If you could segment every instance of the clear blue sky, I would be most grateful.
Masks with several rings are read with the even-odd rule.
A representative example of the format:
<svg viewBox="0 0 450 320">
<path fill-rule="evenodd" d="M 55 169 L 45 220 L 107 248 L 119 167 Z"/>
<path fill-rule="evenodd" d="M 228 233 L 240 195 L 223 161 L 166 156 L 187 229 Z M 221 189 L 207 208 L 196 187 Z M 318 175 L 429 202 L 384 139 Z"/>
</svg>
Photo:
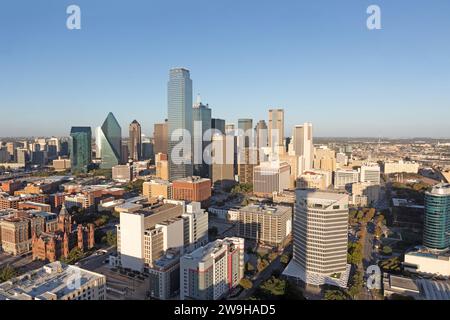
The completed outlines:
<svg viewBox="0 0 450 320">
<path fill-rule="evenodd" d="M 411 0 L 313 0 L 126 0 L 1 0 L 0 8 L 0 136 L 21 135 L 67 135 L 72 125 L 100 126 L 109 111 L 113 112 L 122 125 L 123 135 L 127 136 L 128 124 L 135 119 L 142 123 L 144 134 L 151 135 L 154 123 L 162 121 L 167 115 L 166 88 L 169 68 L 180 66 L 190 68 L 194 86 L 194 97 L 200 92 L 203 102 L 210 104 L 214 116 L 234 123 L 239 118 L 267 119 L 268 106 L 283 107 L 286 113 L 286 128 L 308 121 L 313 122 L 316 136 L 331 136 L 450 137 L 450 0 L 417 1 Z M 370 31 L 366 28 L 366 10 L 369 4 L 378 4 L 382 11 L 382 30 Z M 66 7 L 71 4 L 80 5 L 82 13 L 82 30 L 66 30 Z"/>
</svg>

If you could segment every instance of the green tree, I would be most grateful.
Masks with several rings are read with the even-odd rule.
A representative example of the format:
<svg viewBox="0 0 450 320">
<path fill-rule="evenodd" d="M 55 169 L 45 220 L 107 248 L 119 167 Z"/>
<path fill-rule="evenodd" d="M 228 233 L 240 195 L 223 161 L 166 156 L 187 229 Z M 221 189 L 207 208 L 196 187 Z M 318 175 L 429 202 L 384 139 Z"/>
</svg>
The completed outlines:
<svg viewBox="0 0 450 320">
<path fill-rule="evenodd" d="M 107 231 L 106 236 L 106 241 L 109 246 L 117 246 L 117 234 L 112 231 Z"/>
<path fill-rule="evenodd" d="M 84 257 L 84 254 L 79 247 L 74 247 L 69 253 L 67 258 L 61 258 L 61 262 L 65 263 L 66 264 L 73 264 L 75 263 Z"/>
<path fill-rule="evenodd" d="M 3 282 L 10 280 L 12 278 L 16 277 L 18 274 L 16 270 L 12 267 L 8 265 L 0 269 L 0 283 Z"/>
<path fill-rule="evenodd" d="M 347 300 L 347 295 L 343 292 L 339 290 L 327 290 L 326 292 L 325 290 L 324 298 L 327 300 Z"/>
<path fill-rule="evenodd" d="M 273 277 L 272 277 L 266 281 L 262 284 L 260 288 L 262 289 L 264 293 L 270 296 L 283 296 L 286 292 L 286 281 Z"/>
<path fill-rule="evenodd" d="M 386 255 L 391 255 L 392 253 L 392 248 L 388 246 L 383 246 L 383 254 Z"/>
<path fill-rule="evenodd" d="M 350 288 L 348 290 L 348 294 L 355 300 L 363 288 L 364 284 L 363 276 L 362 272 L 358 270 L 354 275 L 352 278 L 352 284 Z"/>
<path fill-rule="evenodd" d="M 289 255 L 287 254 L 283 254 L 280 258 L 280 262 L 286 265 L 289 263 L 290 259 Z"/>
</svg>

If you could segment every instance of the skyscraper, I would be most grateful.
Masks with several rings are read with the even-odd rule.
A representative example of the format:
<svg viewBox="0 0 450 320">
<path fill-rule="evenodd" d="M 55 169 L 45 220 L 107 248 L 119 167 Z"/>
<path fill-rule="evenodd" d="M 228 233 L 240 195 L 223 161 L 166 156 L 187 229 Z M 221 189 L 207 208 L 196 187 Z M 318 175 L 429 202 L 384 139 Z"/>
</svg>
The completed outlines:
<svg viewBox="0 0 450 320">
<path fill-rule="evenodd" d="M 309 170 L 313 168 L 313 159 L 314 151 L 313 138 L 312 123 L 306 123 L 304 124 L 295 126 L 293 136 L 293 140 L 295 155 L 299 157 L 298 175 L 301 175 L 304 171 Z"/>
<path fill-rule="evenodd" d="M 192 116 L 192 82 L 189 70 L 182 68 L 175 68 L 170 70 L 170 76 L 168 84 L 168 142 L 169 172 L 169 180 L 174 180 L 187 177 L 193 175 L 192 154 L 192 127 L 193 123 Z"/>
<path fill-rule="evenodd" d="M 214 129 L 218 130 L 222 133 L 225 133 L 225 120 L 216 118 L 212 118 L 211 121 L 211 128 Z"/>
<path fill-rule="evenodd" d="M 328 284 L 346 288 L 350 269 L 347 263 L 348 229 L 348 195 L 330 192 L 314 191 L 307 189 L 296 189 L 296 196 L 295 213 L 293 227 L 293 258 L 283 273 L 284 275 L 298 279 L 307 284 L 317 286 Z"/>
<path fill-rule="evenodd" d="M 253 134 L 253 130 L 252 132 L 253 126 L 253 120 L 251 119 L 238 119 L 238 127 L 240 138 L 238 138 L 238 141 L 242 141 L 240 143 L 244 142 L 242 143 L 244 144 L 239 147 L 243 148 L 247 148 L 252 144 Z"/>
<path fill-rule="evenodd" d="M 269 146 L 273 149 L 284 145 L 284 109 L 270 109 L 269 112 L 269 129 L 268 127 Z"/>
<path fill-rule="evenodd" d="M 424 220 L 423 243 L 427 248 L 438 251 L 447 250 L 450 246 L 450 184 L 439 184 L 434 186 L 431 191 L 425 193 L 425 213 Z"/>
<path fill-rule="evenodd" d="M 92 135 L 91 127 L 72 127 L 70 135 L 69 145 L 71 164 L 71 169 L 72 173 L 82 172 L 86 173 L 91 162 Z"/>
<path fill-rule="evenodd" d="M 154 126 L 154 131 L 153 135 L 154 141 L 154 153 L 156 154 L 161 153 L 168 154 L 168 120 L 166 119 L 164 123 L 155 123 Z"/>
<path fill-rule="evenodd" d="M 209 165 L 203 161 L 203 153 L 206 147 L 210 144 L 211 140 L 211 136 L 204 133 L 211 129 L 211 110 L 208 105 L 203 105 L 199 95 L 197 98 L 197 103 L 193 107 L 193 123 L 194 161 L 194 175 L 204 177 L 206 178 L 209 177 Z"/>
<path fill-rule="evenodd" d="M 130 124 L 129 129 L 129 151 L 131 159 L 135 161 L 141 160 L 142 158 L 142 152 L 141 127 L 139 123 L 135 120 Z"/>
<path fill-rule="evenodd" d="M 97 157 L 101 157 L 101 163 L 100 167 L 103 169 L 111 169 L 112 167 L 121 163 L 122 140 L 121 135 L 121 128 L 118 122 L 112 113 L 110 112 L 101 127 L 97 128 L 97 137 L 96 141 L 97 145 Z"/>
<path fill-rule="evenodd" d="M 256 136 L 256 146 L 259 151 L 261 149 L 259 148 L 267 147 L 269 142 L 268 135 L 268 128 L 266 123 L 264 120 L 260 120 L 257 124 L 255 128 Z"/>
</svg>

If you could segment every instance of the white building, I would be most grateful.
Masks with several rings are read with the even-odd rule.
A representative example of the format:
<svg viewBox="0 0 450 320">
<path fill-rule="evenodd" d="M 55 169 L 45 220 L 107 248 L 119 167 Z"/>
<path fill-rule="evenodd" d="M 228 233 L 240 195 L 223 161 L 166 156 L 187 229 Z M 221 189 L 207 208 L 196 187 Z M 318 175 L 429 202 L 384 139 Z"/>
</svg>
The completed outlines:
<svg viewBox="0 0 450 320">
<path fill-rule="evenodd" d="M 348 195 L 339 193 L 307 190 L 297 189 L 294 221 L 293 228 L 293 258 L 282 274 L 291 277 L 309 285 L 317 286 L 328 284 L 346 288 L 350 270 L 350 266 L 347 262 L 348 230 Z"/>
<path fill-rule="evenodd" d="M 346 186 L 350 185 L 359 181 L 359 177 L 360 173 L 356 170 L 346 169 L 338 169 L 335 171 L 334 180 L 334 185 L 335 189 L 345 189 Z"/>
<path fill-rule="evenodd" d="M 401 160 L 397 162 L 385 162 L 383 165 L 383 169 L 384 174 L 403 173 L 412 173 L 417 174 L 419 170 L 419 163 L 409 161 L 405 161 Z"/>
<path fill-rule="evenodd" d="M 436 275 L 450 277 L 450 252 L 442 253 L 438 254 L 430 251 L 425 248 L 422 248 L 418 250 L 406 253 L 404 259 L 404 268 L 409 271 L 421 274 Z"/>
<path fill-rule="evenodd" d="M 106 300 L 106 278 L 104 275 L 86 270 L 72 265 L 66 265 L 58 261 L 48 264 L 38 269 L 26 273 L 20 276 L 0 284 L 0 300 L 4 299 L 9 300 Z"/>
<path fill-rule="evenodd" d="M 217 240 L 197 249 L 191 253 L 184 255 L 180 261 L 180 299 L 213 300 L 217 300 L 225 296 L 229 293 L 230 289 L 238 285 L 244 274 L 244 239 L 233 237 L 221 240 Z"/>
<path fill-rule="evenodd" d="M 360 181 L 363 182 L 371 182 L 375 184 L 380 184 L 381 175 L 381 171 L 380 166 L 376 163 L 364 163 L 361 167 L 361 177 Z"/>
<path fill-rule="evenodd" d="M 301 175 L 305 171 L 309 170 L 313 168 L 314 149 L 313 140 L 313 128 L 311 123 L 305 123 L 302 125 L 298 125 L 294 127 L 293 138 L 293 147 L 295 155 L 299 157 L 298 171 L 297 175 Z"/>
</svg>

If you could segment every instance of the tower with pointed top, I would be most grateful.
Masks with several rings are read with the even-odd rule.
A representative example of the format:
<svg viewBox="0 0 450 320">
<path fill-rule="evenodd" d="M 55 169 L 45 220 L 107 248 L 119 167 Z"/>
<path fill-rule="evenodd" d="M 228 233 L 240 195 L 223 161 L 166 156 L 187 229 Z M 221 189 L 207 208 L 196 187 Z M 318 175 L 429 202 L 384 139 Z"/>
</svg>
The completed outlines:
<svg viewBox="0 0 450 320">
<path fill-rule="evenodd" d="M 115 166 L 121 163 L 122 140 L 121 133 L 121 128 L 117 120 L 114 115 L 110 112 L 101 127 L 97 128 L 96 147 L 97 145 L 97 158 L 101 158 L 100 168 L 105 169 L 110 169 Z"/>
<path fill-rule="evenodd" d="M 129 129 L 129 150 L 130 158 L 135 161 L 138 161 L 142 159 L 142 143 L 141 136 L 142 134 L 141 130 L 141 126 L 137 120 L 135 120 L 130 124 Z"/>
</svg>

